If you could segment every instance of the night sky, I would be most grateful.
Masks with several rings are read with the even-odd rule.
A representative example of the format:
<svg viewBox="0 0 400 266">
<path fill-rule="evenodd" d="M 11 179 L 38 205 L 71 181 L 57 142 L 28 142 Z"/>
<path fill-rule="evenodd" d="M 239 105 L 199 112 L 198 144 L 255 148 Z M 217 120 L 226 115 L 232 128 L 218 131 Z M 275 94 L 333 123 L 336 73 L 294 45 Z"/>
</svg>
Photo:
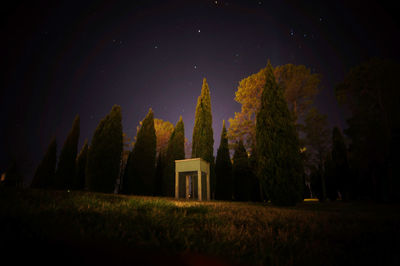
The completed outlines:
<svg viewBox="0 0 400 266">
<path fill-rule="evenodd" d="M 151 106 L 156 117 L 176 124 L 182 114 L 186 136 L 191 142 L 197 98 L 200 94 L 203 77 L 207 78 L 211 94 L 215 154 L 219 143 L 222 121 L 230 118 L 242 107 L 233 100 L 239 81 L 265 67 L 269 58 L 273 66 L 290 63 L 301 64 L 322 75 L 321 92 L 316 101 L 317 108 L 328 116 L 330 124 L 345 127 L 345 115 L 334 99 L 334 86 L 341 81 L 350 68 L 374 56 L 398 60 L 400 47 L 397 9 L 388 3 L 363 1 L 358 4 L 347 1 L 274 1 L 185 1 L 77 1 L 47 1 L 25 1 L 2 7 L 1 13 L 2 81 L 0 96 L 0 172 L 4 171 L 14 156 L 22 169 L 28 183 L 54 134 L 60 150 L 76 114 L 81 117 L 80 149 L 85 138 L 90 140 L 99 121 L 117 104 L 123 108 L 123 131 L 131 137 L 136 136 L 136 128 Z"/>
</svg>

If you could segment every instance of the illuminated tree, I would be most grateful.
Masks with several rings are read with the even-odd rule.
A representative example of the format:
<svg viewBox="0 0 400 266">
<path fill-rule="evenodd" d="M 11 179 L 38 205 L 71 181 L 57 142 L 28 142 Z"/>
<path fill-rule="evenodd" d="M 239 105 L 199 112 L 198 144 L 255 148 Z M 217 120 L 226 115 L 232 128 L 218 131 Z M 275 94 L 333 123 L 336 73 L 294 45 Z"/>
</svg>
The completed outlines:
<svg viewBox="0 0 400 266">
<path fill-rule="evenodd" d="M 85 182 L 86 177 L 85 172 L 87 160 L 88 150 L 88 140 L 86 139 L 82 148 L 76 159 L 76 171 L 75 178 L 73 184 L 73 189 L 82 190 L 85 188 Z"/>
<path fill-rule="evenodd" d="M 225 121 L 223 121 L 223 126 L 221 136 L 220 145 L 217 152 L 215 171 L 216 175 L 216 190 L 215 195 L 216 199 L 225 200 L 231 200 L 233 191 L 232 168 L 232 164 L 229 153 L 228 141 L 227 137 L 227 133 L 225 125 Z"/>
<path fill-rule="evenodd" d="M 56 165 L 57 158 L 56 153 L 57 146 L 55 137 L 53 137 L 42 160 L 38 166 L 35 172 L 31 185 L 32 188 L 51 188 L 54 186 L 54 182 Z"/>
<path fill-rule="evenodd" d="M 175 160 L 185 159 L 185 145 L 184 128 L 184 124 L 181 116 L 177 123 L 168 143 L 167 151 L 166 156 L 166 164 L 163 179 L 163 195 L 171 197 L 174 196 L 175 188 Z"/>
<path fill-rule="evenodd" d="M 58 189 L 71 189 L 73 185 L 73 182 L 75 178 L 76 170 L 75 168 L 76 164 L 77 148 L 79 139 L 80 129 L 80 118 L 78 114 L 74 119 L 72 127 L 65 141 L 60 153 L 59 162 L 57 167 L 55 183 L 55 187 Z"/>
<path fill-rule="evenodd" d="M 158 118 L 154 119 L 154 126 L 156 134 L 157 141 L 157 145 L 156 150 L 158 156 L 161 152 L 165 154 L 168 144 L 168 142 L 172 133 L 174 129 L 174 127 L 172 123 L 168 121 L 164 121 Z"/>
<path fill-rule="evenodd" d="M 114 105 L 110 113 L 100 121 L 94 133 L 88 154 L 86 169 L 86 174 L 87 188 L 91 191 L 110 193 L 114 191 L 116 181 L 119 176 L 122 150 L 122 118 L 120 106 Z"/>
<path fill-rule="evenodd" d="M 155 192 L 154 190 L 155 195 L 159 196 L 163 195 L 163 187 L 165 170 L 166 162 L 166 156 L 168 144 L 172 133 L 174 131 L 174 127 L 172 123 L 168 121 L 164 121 L 160 119 L 154 119 L 154 124 L 157 141 L 156 154 L 157 160 L 155 174 Z"/>
<path fill-rule="evenodd" d="M 267 67 L 262 69 L 257 73 L 250 76 L 240 81 L 238 88 L 235 94 L 235 101 L 242 105 L 241 112 L 236 112 L 234 118 L 229 119 L 230 125 L 228 131 L 228 137 L 231 142 L 236 142 L 243 138 L 245 146 L 249 149 L 255 144 L 256 132 L 256 115 L 260 109 L 261 105 L 261 95 L 266 83 L 265 79 Z M 274 69 L 274 75 L 279 86 L 283 88 L 285 98 L 290 110 L 298 120 L 303 118 L 313 101 L 314 96 L 317 94 L 320 81 L 320 76 L 317 74 L 312 74 L 311 71 L 302 65 L 298 65 L 286 64 L 288 65 L 279 66 Z"/>
<path fill-rule="evenodd" d="M 129 157 L 123 180 L 123 192 L 127 194 L 146 195 L 154 195 L 155 184 L 154 177 L 155 179 L 156 156 L 156 135 L 154 125 L 154 115 L 152 109 L 150 108 L 148 113 L 141 123 L 141 125 L 138 131 L 134 147 Z"/>
<path fill-rule="evenodd" d="M 282 66 L 277 66 L 274 70 L 274 75 L 276 79 L 277 85 L 284 89 L 284 96 L 289 107 L 289 109 L 293 114 L 296 120 L 299 118 L 303 118 L 312 104 L 315 96 L 318 92 L 318 88 L 320 81 L 320 74 L 312 74 L 310 70 L 303 65 L 286 64 Z"/>
<path fill-rule="evenodd" d="M 205 78 L 204 77 L 202 87 L 201 94 L 198 98 L 195 115 L 195 122 L 193 131 L 192 144 L 192 158 L 201 158 L 210 163 L 210 186 L 211 194 L 214 195 L 215 191 L 215 183 L 214 162 L 213 149 L 214 141 L 213 137 L 212 120 L 211 103 L 210 92 L 209 87 Z"/>
<path fill-rule="evenodd" d="M 288 107 L 284 97 L 284 92 L 282 88 L 277 85 L 271 64 L 268 62 L 266 73 L 266 80 L 265 87 L 262 94 L 260 111 L 257 113 L 256 126 L 256 143 L 258 172 L 258 176 L 264 192 L 270 199 L 272 203 L 279 205 L 293 205 L 302 199 L 302 191 L 303 169 L 298 136 L 293 116 Z"/>
</svg>

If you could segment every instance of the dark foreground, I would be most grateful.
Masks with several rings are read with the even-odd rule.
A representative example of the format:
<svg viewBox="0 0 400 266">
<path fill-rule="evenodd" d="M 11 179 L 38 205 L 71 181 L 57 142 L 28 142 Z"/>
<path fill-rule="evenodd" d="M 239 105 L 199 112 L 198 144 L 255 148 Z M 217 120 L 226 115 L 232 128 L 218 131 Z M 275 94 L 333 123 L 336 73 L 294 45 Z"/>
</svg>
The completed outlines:
<svg viewBox="0 0 400 266">
<path fill-rule="evenodd" d="M 292 208 L 275 207 L 261 204 L 226 202 L 190 202 L 161 198 L 120 196 L 94 193 L 29 190 L 13 190 L 0 188 L 0 264 L 11 258 L 10 266 L 19 263 L 34 263 L 58 265 L 200 265 L 349 265 L 400 265 L 400 205 L 380 205 L 356 202 L 350 203 L 337 202 L 331 203 L 304 203 Z"/>
</svg>

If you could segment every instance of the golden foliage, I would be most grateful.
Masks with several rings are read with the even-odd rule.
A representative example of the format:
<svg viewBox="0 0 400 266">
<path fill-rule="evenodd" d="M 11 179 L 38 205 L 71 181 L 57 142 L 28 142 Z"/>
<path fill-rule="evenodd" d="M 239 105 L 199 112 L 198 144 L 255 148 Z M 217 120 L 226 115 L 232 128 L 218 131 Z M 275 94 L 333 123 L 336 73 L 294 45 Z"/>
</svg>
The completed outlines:
<svg viewBox="0 0 400 266">
<path fill-rule="evenodd" d="M 228 131 L 228 138 L 233 142 L 243 139 L 246 148 L 250 148 L 255 141 L 255 134 L 256 114 L 260 108 L 262 91 L 265 85 L 266 67 L 257 72 L 241 80 L 235 95 L 235 101 L 242 105 L 241 112 L 235 112 L 235 117 L 229 119 L 230 125 Z M 287 64 L 288 65 L 277 66 L 274 70 L 274 75 L 278 85 L 284 89 L 284 95 L 289 107 L 289 110 L 294 114 L 296 118 L 302 118 L 312 103 L 314 96 L 318 93 L 320 80 L 320 75 L 313 73 L 303 65 L 299 65 Z"/>
</svg>

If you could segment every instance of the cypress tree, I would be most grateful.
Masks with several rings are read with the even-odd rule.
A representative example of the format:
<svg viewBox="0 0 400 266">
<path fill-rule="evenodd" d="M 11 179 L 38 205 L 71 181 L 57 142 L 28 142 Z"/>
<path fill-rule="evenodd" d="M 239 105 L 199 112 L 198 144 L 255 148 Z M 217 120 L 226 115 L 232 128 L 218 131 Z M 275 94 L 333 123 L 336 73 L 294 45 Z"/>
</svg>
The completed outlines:
<svg viewBox="0 0 400 266">
<path fill-rule="evenodd" d="M 225 200 L 231 200 L 232 198 L 233 187 L 232 174 L 232 164 L 229 153 L 228 140 L 227 135 L 227 131 L 225 125 L 225 121 L 223 121 L 223 126 L 221 136 L 220 145 L 217 152 L 215 171 L 216 175 L 216 199 Z"/>
<path fill-rule="evenodd" d="M 293 205 L 302 199 L 302 176 L 303 170 L 298 135 L 295 126 L 294 119 L 289 110 L 283 94 L 283 89 L 279 87 L 276 83 L 271 64 L 268 62 L 266 74 L 266 82 L 261 99 L 261 108 L 257 115 L 256 124 L 256 146 L 258 157 L 258 176 L 264 191 L 269 197 L 272 203 L 280 205 Z"/>
<path fill-rule="evenodd" d="M 62 149 L 60 153 L 59 161 L 56 173 L 55 187 L 58 189 L 71 189 L 73 184 L 73 180 L 75 179 L 76 170 L 75 170 L 77 151 L 77 147 L 79 139 L 80 129 L 80 118 L 78 114 L 74 119 L 72 127 L 65 141 Z"/>
<path fill-rule="evenodd" d="M 195 115 L 195 122 L 193 131 L 192 146 L 192 158 L 201 158 L 210 163 L 210 189 L 211 195 L 215 195 L 215 171 L 213 151 L 214 140 L 213 137 L 212 120 L 211 103 L 210 92 L 209 87 L 205 78 L 204 77 L 202 87 L 201 94 L 198 98 Z"/>
<path fill-rule="evenodd" d="M 114 105 L 110 113 L 100 121 L 94 133 L 88 154 L 86 169 L 86 186 L 91 191 L 95 191 L 109 193 L 113 192 L 115 188 L 115 182 L 119 175 L 122 150 L 122 122 L 121 107 L 117 105 Z"/>
<path fill-rule="evenodd" d="M 123 190 L 125 194 L 147 195 L 154 195 L 155 182 L 154 181 L 155 177 L 156 155 L 156 137 L 154 125 L 154 115 L 152 109 L 150 108 L 149 112 L 141 123 L 141 126 L 137 134 L 135 145 L 129 157 L 124 176 L 124 186 Z"/>
<path fill-rule="evenodd" d="M 55 173 L 56 163 L 57 158 L 56 157 L 56 148 L 57 146 L 55 137 L 53 137 L 42 160 L 38 166 L 35 172 L 31 185 L 32 188 L 52 188 L 54 184 Z"/>
<path fill-rule="evenodd" d="M 85 188 L 85 181 L 86 177 L 85 172 L 87 160 L 88 150 L 88 140 L 86 139 L 84 144 L 80 152 L 77 157 L 76 162 L 76 171 L 75 178 L 73 184 L 73 189 L 82 190 Z"/>
<path fill-rule="evenodd" d="M 185 145 L 184 128 L 184 124 L 181 116 L 175 127 L 170 137 L 167 148 L 166 159 L 166 164 L 164 173 L 163 184 L 163 195 L 170 197 L 173 197 L 175 192 L 175 160 L 180 160 L 185 159 Z"/>
<path fill-rule="evenodd" d="M 234 199 L 240 201 L 248 201 L 252 200 L 252 189 L 253 191 L 252 173 L 250 167 L 248 155 L 245 148 L 242 139 L 236 146 L 233 158 L 233 167 L 234 193 Z"/>
<path fill-rule="evenodd" d="M 157 157 L 157 160 L 155 172 L 155 177 L 154 182 L 155 180 L 154 195 L 157 196 L 162 196 L 163 190 L 163 177 L 165 166 L 165 154 L 162 153 L 164 152 L 160 152 Z"/>
</svg>

